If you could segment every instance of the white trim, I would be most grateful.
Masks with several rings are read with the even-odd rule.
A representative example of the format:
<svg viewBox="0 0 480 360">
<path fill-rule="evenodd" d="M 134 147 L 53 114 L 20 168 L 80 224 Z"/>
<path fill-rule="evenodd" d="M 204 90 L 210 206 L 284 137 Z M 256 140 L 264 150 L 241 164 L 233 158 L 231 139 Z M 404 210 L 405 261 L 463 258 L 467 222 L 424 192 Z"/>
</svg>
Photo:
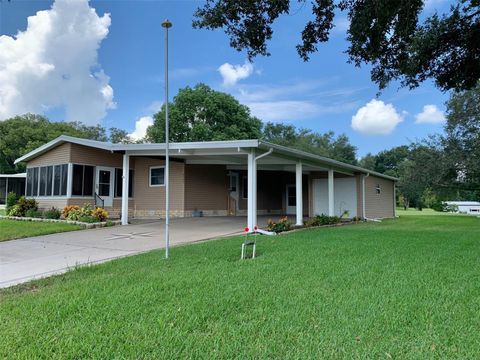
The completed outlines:
<svg viewBox="0 0 480 360">
<path fill-rule="evenodd" d="M 290 190 L 288 189 L 296 188 L 296 186 L 295 184 L 287 184 L 285 190 L 285 213 L 288 215 L 295 215 L 296 213 L 296 204 L 293 206 L 289 206 L 288 203 L 289 194 Z M 296 189 L 295 190 L 295 197 L 296 195 Z"/>
<path fill-rule="evenodd" d="M 258 148 L 269 151 L 272 150 L 273 154 L 277 156 L 282 155 L 291 158 L 295 161 L 302 160 L 304 164 L 308 166 L 312 163 L 316 166 L 327 166 L 338 172 L 348 171 L 368 174 L 395 181 L 399 179 L 390 176 L 349 164 L 306 152 L 258 140 L 233 140 L 229 141 L 216 141 L 196 142 L 170 143 L 169 147 L 174 155 L 173 151 L 177 151 L 177 156 L 189 156 L 202 155 L 200 151 L 193 151 L 189 152 L 189 150 L 207 150 L 211 152 L 220 151 L 215 155 L 235 154 L 240 155 L 245 153 L 244 150 Z M 28 161 L 37 156 L 50 150 L 50 149 L 67 142 L 100 149 L 113 152 L 123 152 L 128 151 L 130 156 L 152 154 L 158 154 L 165 151 L 165 143 L 141 144 L 114 144 L 62 135 L 59 137 L 15 160 L 15 164 L 24 161 Z M 206 152 L 202 156 L 208 156 Z"/>
<path fill-rule="evenodd" d="M 165 185 L 165 166 L 161 165 L 163 166 L 150 166 L 149 169 L 149 187 L 164 187 Z M 164 169 L 164 183 L 162 184 L 156 184 L 152 185 L 151 180 L 151 170 L 154 169 L 161 169 L 159 168 Z"/>
<path fill-rule="evenodd" d="M 26 171 L 25 173 L 9 174 L 0 174 L 0 178 L 26 178 Z"/>
</svg>

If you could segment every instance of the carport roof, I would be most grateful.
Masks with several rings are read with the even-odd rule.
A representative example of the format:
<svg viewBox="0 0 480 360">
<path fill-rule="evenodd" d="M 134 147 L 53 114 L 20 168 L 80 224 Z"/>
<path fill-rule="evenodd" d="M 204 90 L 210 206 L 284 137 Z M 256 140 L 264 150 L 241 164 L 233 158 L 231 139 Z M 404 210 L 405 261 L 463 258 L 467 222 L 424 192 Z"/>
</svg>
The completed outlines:
<svg viewBox="0 0 480 360">
<path fill-rule="evenodd" d="M 243 151 L 247 149 L 256 148 L 267 151 L 272 150 L 272 154 L 288 157 L 294 159 L 301 160 L 320 165 L 333 167 L 359 173 L 370 174 L 391 180 L 398 180 L 397 178 L 386 175 L 370 170 L 328 158 L 303 151 L 255 139 L 253 140 L 239 140 L 217 141 L 193 142 L 173 142 L 169 144 L 169 149 L 177 152 L 201 150 L 216 150 L 220 155 L 222 151 L 232 150 Z M 62 135 L 19 158 L 15 160 L 15 164 L 21 162 L 28 161 L 64 143 L 72 143 L 114 152 L 128 153 L 131 155 L 141 155 L 153 151 L 165 151 L 166 146 L 165 143 L 129 144 L 116 144 Z"/>
</svg>

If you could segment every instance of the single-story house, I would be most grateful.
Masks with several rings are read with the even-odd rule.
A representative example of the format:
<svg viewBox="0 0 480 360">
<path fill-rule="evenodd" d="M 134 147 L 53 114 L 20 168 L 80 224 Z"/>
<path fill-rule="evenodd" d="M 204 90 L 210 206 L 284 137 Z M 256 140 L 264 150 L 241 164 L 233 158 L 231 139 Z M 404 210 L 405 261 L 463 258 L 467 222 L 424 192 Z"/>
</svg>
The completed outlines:
<svg viewBox="0 0 480 360">
<path fill-rule="evenodd" d="M 295 215 L 297 224 L 301 224 L 306 216 L 321 214 L 366 218 L 389 218 L 395 216 L 395 178 L 366 169 L 309 153 L 259 140 L 239 140 L 233 141 L 188 142 L 170 144 L 170 211 L 172 217 L 213 216 L 247 216 L 247 225 L 251 230 L 257 221 L 257 215 Z M 15 160 L 25 163 L 27 168 L 26 196 L 36 198 L 41 208 L 58 207 L 88 203 L 104 207 L 114 216 L 121 217 L 124 225 L 131 218 L 161 218 L 165 216 L 165 143 L 131 144 L 114 144 L 65 136 L 61 136 Z"/>
<path fill-rule="evenodd" d="M 448 206 L 452 207 L 456 207 L 458 209 L 457 212 L 467 214 L 480 215 L 480 202 L 476 201 L 445 201 L 447 202 L 443 202 Z"/>
<path fill-rule="evenodd" d="M 26 173 L 19 173 L 15 174 L 0 174 L 0 205 L 6 205 L 6 197 L 9 192 L 13 192 L 20 196 L 25 195 Z"/>
</svg>

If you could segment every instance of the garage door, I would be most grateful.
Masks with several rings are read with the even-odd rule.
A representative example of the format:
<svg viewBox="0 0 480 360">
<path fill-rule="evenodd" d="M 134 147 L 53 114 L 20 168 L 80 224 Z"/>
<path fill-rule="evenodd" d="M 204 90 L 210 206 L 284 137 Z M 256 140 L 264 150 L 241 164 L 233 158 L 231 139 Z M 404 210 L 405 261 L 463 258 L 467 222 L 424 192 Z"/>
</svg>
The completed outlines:
<svg viewBox="0 0 480 360">
<path fill-rule="evenodd" d="M 349 211 L 349 217 L 353 217 L 357 216 L 357 205 L 356 182 L 355 178 L 336 178 L 334 181 L 334 214 L 340 216 L 345 211 Z M 328 179 L 314 179 L 313 181 L 314 213 L 315 215 L 328 214 Z"/>
</svg>

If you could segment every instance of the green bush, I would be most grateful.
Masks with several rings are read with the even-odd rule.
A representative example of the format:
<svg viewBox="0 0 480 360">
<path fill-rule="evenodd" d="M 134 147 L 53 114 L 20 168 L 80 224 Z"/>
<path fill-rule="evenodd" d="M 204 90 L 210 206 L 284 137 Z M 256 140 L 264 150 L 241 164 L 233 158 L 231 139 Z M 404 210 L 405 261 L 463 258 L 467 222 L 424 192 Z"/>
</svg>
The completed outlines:
<svg viewBox="0 0 480 360">
<path fill-rule="evenodd" d="M 37 209 L 36 209 L 30 208 L 32 209 L 28 209 L 25 213 L 25 217 L 36 218 L 42 218 L 43 216 L 43 212 Z"/>
<path fill-rule="evenodd" d="M 11 216 L 15 216 L 22 217 L 26 216 L 27 211 L 32 210 L 38 210 L 38 202 L 34 199 L 28 199 L 23 196 L 18 199 L 18 200 L 16 204 L 10 210 L 7 214 L 7 215 Z"/>
<path fill-rule="evenodd" d="M 341 218 L 337 216 L 330 216 L 323 214 L 321 214 L 309 219 L 304 224 L 308 227 L 315 226 L 319 226 L 336 224 L 341 222 Z"/>
<path fill-rule="evenodd" d="M 275 222 L 270 219 L 268 220 L 267 227 L 268 230 L 273 232 L 278 233 L 291 230 L 292 226 L 292 224 L 288 219 L 287 217 L 283 217 L 277 222 Z"/>
<path fill-rule="evenodd" d="M 79 219 L 83 218 L 87 218 L 92 216 L 92 214 L 93 208 L 91 204 L 84 204 L 84 206 L 80 208 L 71 209 L 68 214 L 67 216 L 67 220 L 76 221 L 82 221 Z"/>
<path fill-rule="evenodd" d="M 98 219 L 90 215 L 84 215 L 79 218 L 78 221 L 86 223 L 94 223 L 98 222 Z"/>
<path fill-rule="evenodd" d="M 53 207 L 44 212 L 44 217 L 47 219 L 60 219 L 61 213 L 62 212 L 58 209 L 54 207 Z"/>
<path fill-rule="evenodd" d="M 7 194 L 6 203 L 6 213 L 8 214 L 10 209 L 14 207 L 17 202 L 18 198 L 17 194 L 14 192 L 10 192 Z"/>
<path fill-rule="evenodd" d="M 434 202 L 429 206 L 435 211 L 441 212 L 445 211 L 444 206 L 444 204 L 439 200 L 438 200 Z"/>
<path fill-rule="evenodd" d="M 24 212 L 22 215 L 21 209 L 19 205 L 13 205 L 15 206 L 11 207 L 7 213 L 8 216 L 22 217 L 24 216 Z"/>
</svg>

